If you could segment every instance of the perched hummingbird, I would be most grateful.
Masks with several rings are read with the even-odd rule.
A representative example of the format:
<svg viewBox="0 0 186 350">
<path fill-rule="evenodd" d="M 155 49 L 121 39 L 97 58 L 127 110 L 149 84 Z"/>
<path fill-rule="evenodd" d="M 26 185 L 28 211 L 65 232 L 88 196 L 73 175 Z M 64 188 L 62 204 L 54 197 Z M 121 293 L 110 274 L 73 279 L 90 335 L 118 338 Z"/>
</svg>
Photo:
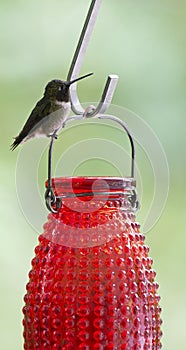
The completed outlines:
<svg viewBox="0 0 186 350">
<path fill-rule="evenodd" d="M 71 81 L 64 81 L 55 79 L 51 81 L 46 85 L 43 98 L 40 100 L 38 102 L 32 111 L 30 115 L 23 128 L 11 146 L 12 151 L 20 144 L 30 139 L 31 138 L 45 136 L 51 136 L 62 128 L 63 124 L 68 117 L 70 110 L 70 96 L 69 91 L 70 85 L 93 74 L 94 73 L 90 73 Z"/>
</svg>

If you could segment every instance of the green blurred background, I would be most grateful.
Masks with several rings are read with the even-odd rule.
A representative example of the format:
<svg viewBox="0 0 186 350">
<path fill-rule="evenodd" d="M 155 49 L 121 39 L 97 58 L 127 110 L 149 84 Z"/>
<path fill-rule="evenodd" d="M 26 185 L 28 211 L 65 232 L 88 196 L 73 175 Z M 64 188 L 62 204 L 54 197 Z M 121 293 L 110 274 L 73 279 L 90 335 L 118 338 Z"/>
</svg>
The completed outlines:
<svg viewBox="0 0 186 350">
<path fill-rule="evenodd" d="M 162 298 L 163 338 L 163 349 L 175 350 L 184 350 L 186 342 L 185 302 L 186 298 L 186 240 L 184 216 L 185 210 L 185 173 L 186 169 L 185 158 L 186 120 L 185 115 L 186 61 L 186 2 L 182 0 L 158 0 L 154 1 L 144 0 L 125 0 L 109 1 L 104 0 L 101 8 L 81 73 L 95 72 L 95 76 L 80 84 L 79 91 L 83 101 L 98 101 L 107 74 L 118 74 L 120 78 L 113 101 L 114 104 L 126 107 L 140 115 L 153 129 L 163 146 L 168 160 L 170 171 L 170 188 L 167 203 L 160 219 L 147 236 L 147 242 L 150 246 Z M 0 23 L 1 51 L 0 80 L 1 112 L 1 170 L 0 174 L 1 214 L 1 252 L 0 319 L 1 349 L 22 349 L 22 301 L 34 247 L 37 243 L 37 236 L 35 230 L 27 220 L 18 203 L 15 180 L 16 164 L 19 150 L 10 153 L 9 148 L 13 137 L 19 132 L 35 103 L 41 96 L 46 82 L 54 78 L 65 78 L 69 67 L 89 4 L 87 0 L 34 0 L 30 1 L 16 0 L 1 0 Z M 94 138 L 100 132 L 96 128 L 91 132 L 87 126 L 78 136 L 74 130 L 64 133 L 64 148 L 84 139 L 85 135 Z M 48 140 L 34 140 L 24 148 L 28 158 L 33 159 L 40 151 L 40 145 L 45 148 L 48 144 Z M 46 150 L 40 162 L 38 173 L 38 186 L 43 195 L 46 176 Z M 115 175 L 114 169 L 106 164 L 98 162 L 96 171 L 92 169 L 93 173 Z M 20 174 L 22 181 L 29 182 L 29 171 L 24 163 Z M 145 176 L 146 188 L 146 198 L 151 192 L 151 183 L 146 172 Z M 91 171 L 88 163 L 78 169 L 77 174 L 85 174 Z M 62 136 L 56 144 L 55 157 L 60 156 Z M 115 131 L 108 129 L 108 138 L 117 140 Z M 29 204 L 32 188 L 28 188 L 25 195 Z M 122 144 L 122 137 L 118 136 L 118 142 Z M 43 224 L 38 224 L 41 232 Z M 139 152 L 139 159 L 144 157 Z M 143 202 L 147 206 L 145 196 Z"/>
</svg>

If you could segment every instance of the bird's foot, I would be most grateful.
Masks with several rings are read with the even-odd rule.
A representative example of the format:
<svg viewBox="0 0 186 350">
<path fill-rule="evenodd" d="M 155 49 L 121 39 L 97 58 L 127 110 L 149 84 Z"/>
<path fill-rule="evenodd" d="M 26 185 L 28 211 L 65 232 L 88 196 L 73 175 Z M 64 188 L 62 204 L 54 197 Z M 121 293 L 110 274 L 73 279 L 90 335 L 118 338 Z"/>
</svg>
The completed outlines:
<svg viewBox="0 0 186 350">
<path fill-rule="evenodd" d="M 52 134 L 48 134 L 48 137 L 52 137 L 50 138 L 55 139 L 57 140 L 58 139 L 57 130 L 53 133 Z"/>
</svg>

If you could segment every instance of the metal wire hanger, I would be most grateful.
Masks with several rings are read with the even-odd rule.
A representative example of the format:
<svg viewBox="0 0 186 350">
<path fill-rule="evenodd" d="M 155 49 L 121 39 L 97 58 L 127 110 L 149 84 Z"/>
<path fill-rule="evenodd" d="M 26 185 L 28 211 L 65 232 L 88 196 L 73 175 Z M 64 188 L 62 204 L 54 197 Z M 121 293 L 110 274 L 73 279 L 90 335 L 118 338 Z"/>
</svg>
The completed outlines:
<svg viewBox="0 0 186 350">
<path fill-rule="evenodd" d="M 75 115 L 67 119 L 64 124 L 63 127 L 68 123 L 75 120 L 80 120 L 86 118 L 95 117 L 101 119 L 109 119 L 120 124 L 124 129 L 126 131 L 130 141 L 131 147 L 131 177 L 134 177 L 134 169 L 135 151 L 134 144 L 132 136 L 125 123 L 116 116 L 108 115 L 104 114 L 108 108 L 112 100 L 113 95 L 118 81 L 118 75 L 109 75 L 106 82 L 100 101 L 97 106 L 97 107 L 90 105 L 85 109 L 81 106 L 77 92 L 77 84 L 75 83 L 71 85 L 70 90 L 71 108 Z M 102 1 L 103 0 L 92 0 L 88 12 L 72 61 L 67 77 L 67 82 L 77 78 L 79 74 L 83 61 L 90 39 L 98 14 Z M 45 194 L 45 199 L 47 208 L 53 213 L 57 213 L 61 205 L 61 199 L 55 195 L 52 185 L 52 152 L 54 141 L 56 137 L 56 131 L 51 137 L 49 148 L 48 157 L 48 179 L 47 188 Z"/>
</svg>

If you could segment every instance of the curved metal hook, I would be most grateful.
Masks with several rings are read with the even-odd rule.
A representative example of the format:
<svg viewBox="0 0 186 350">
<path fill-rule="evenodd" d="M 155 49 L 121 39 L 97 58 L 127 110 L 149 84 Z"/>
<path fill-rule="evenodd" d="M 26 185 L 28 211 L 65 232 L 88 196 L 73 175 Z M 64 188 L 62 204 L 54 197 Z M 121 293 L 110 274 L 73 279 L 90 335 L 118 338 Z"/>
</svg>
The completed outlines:
<svg viewBox="0 0 186 350">
<path fill-rule="evenodd" d="M 85 22 L 82 30 L 76 50 L 68 73 L 67 80 L 69 81 L 77 78 L 87 49 L 88 45 L 95 23 L 100 7 L 102 0 L 92 0 Z M 100 101 L 97 107 L 92 108 L 90 112 L 86 113 L 86 117 L 92 117 L 100 113 L 104 113 L 109 106 L 111 102 L 117 83 L 118 79 L 118 75 L 109 75 Z M 77 88 L 76 83 L 71 85 L 70 89 L 71 101 L 71 107 L 73 111 L 76 115 L 83 115 L 85 111 L 81 105 L 77 93 Z"/>
<path fill-rule="evenodd" d="M 53 189 L 52 184 L 52 151 L 54 139 L 56 138 L 56 132 L 54 132 L 54 133 L 51 137 L 48 156 L 48 179 L 47 188 L 45 194 L 45 200 L 48 210 L 55 214 L 58 213 L 59 210 L 62 204 L 62 197 L 56 196 Z M 126 132 L 130 142 L 131 148 L 131 178 L 134 178 L 135 158 L 135 148 L 133 138 L 127 126 L 124 121 L 123 121 L 119 118 L 113 115 L 100 115 L 100 114 L 96 116 L 96 118 L 101 119 L 108 119 L 118 123 L 125 131 Z M 136 196 L 136 192 L 132 191 L 130 198 L 130 200 L 132 207 L 138 209 L 139 205 L 139 203 Z M 72 121 L 76 120 L 80 120 L 84 119 L 84 117 L 75 115 L 66 120 L 65 125 Z M 85 112 L 85 116 L 86 118 L 86 114 Z"/>
</svg>

